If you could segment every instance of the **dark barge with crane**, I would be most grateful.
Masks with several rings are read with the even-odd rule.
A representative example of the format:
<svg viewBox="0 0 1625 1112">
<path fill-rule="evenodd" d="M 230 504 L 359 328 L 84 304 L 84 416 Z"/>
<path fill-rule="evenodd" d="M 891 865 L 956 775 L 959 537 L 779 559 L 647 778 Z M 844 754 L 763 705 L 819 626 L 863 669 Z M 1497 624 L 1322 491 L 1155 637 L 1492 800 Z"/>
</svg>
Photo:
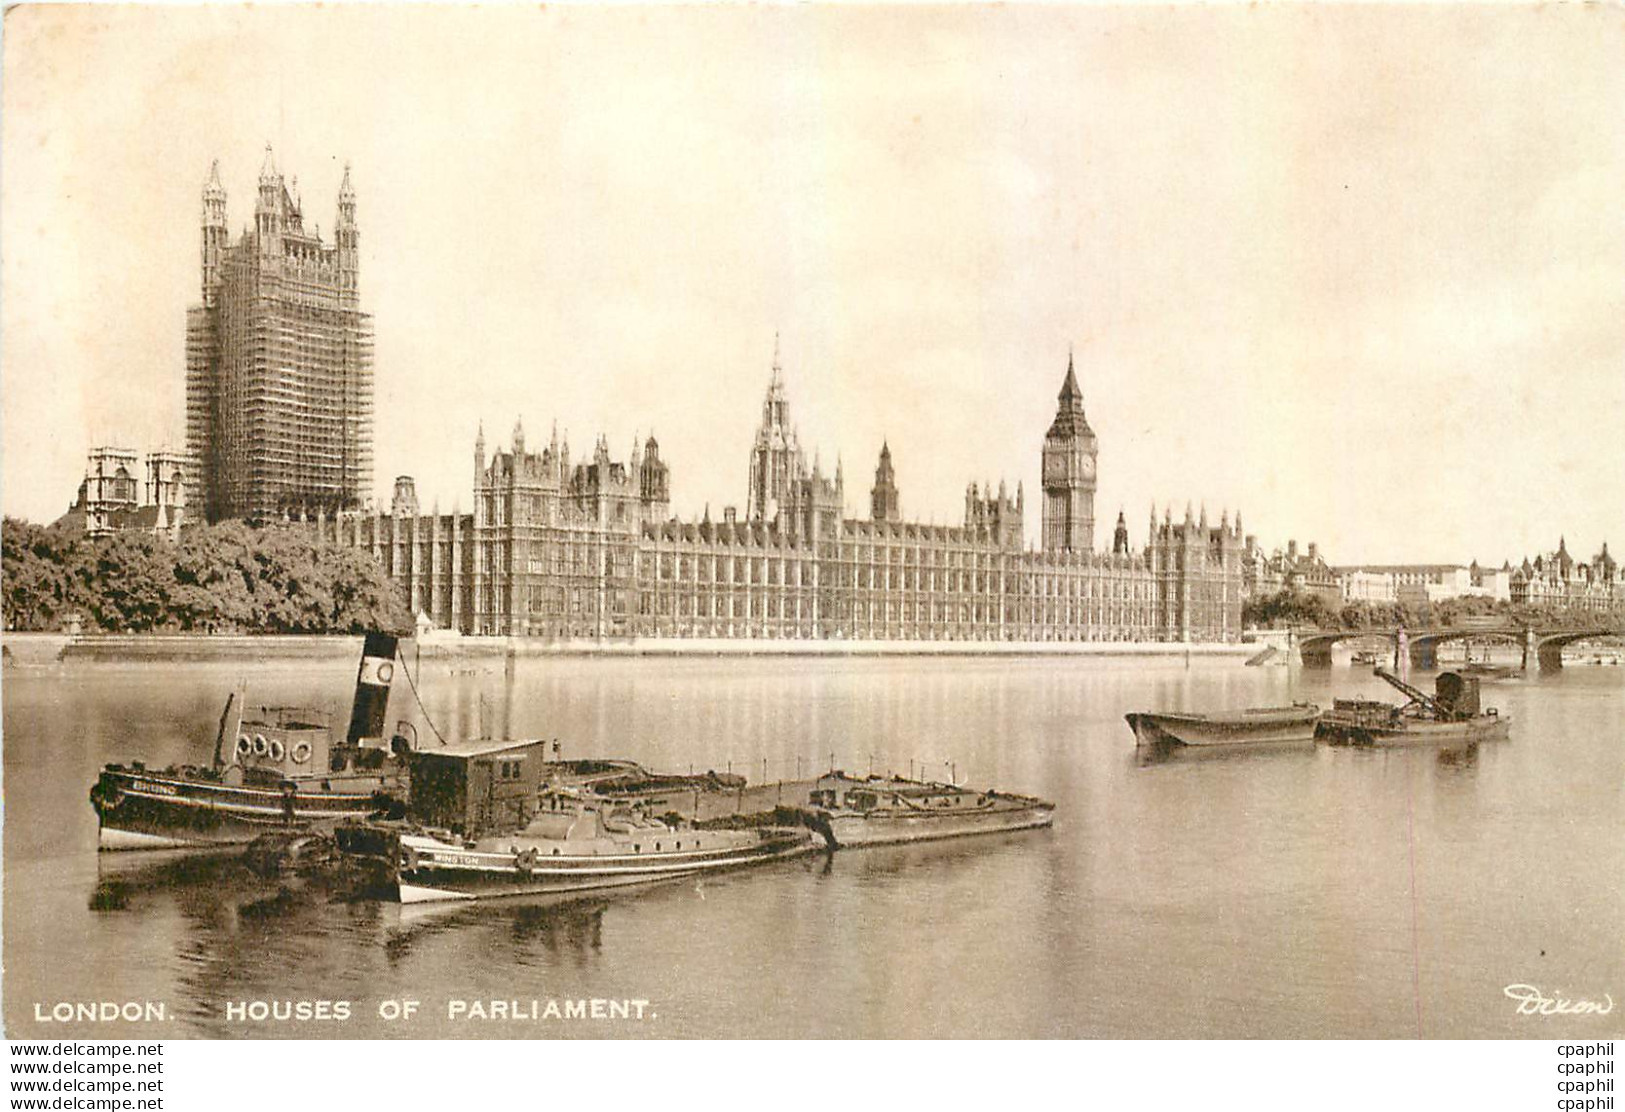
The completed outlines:
<svg viewBox="0 0 1625 1112">
<path fill-rule="evenodd" d="M 1508 739 L 1510 731 L 1510 717 L 1500 715 L 1497 709 L 1480 707 L 1478 678 L 1453 672 L 1440 673 L 1435 682 L 1435 693 L 1430 695 L 1381 667 L 1374 673 L 1410 699 L 1403 706 L 1363 699 L 1338 699 L 1320 719 L 1316 737 L 1332 743 L 1367 746 L 1459 745 Z"/>
</svg>

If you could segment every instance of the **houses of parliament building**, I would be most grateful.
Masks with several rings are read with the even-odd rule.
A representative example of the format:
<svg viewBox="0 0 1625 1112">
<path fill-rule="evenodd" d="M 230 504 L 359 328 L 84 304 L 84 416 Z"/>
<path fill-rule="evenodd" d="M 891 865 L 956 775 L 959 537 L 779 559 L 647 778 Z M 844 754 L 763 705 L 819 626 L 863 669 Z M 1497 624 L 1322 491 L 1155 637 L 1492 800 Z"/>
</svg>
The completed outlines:
<svg viewBox="0 0 1625 1112">
<path fill-rule="evenodd" d="M 473 449 L 473 513 L 421 513 L 410 477 L 398 478 L 389 512 L 343 513 L 323 525 L 345 543 L 373 551 L 416 612 L 437 626 L 470 634 L 576 639 L 702 638 L 1053 642 L 1062 641 L 1236 641 L 1241 630 L 1243 540 L 1240 520 L 1151 514 L 1146 546 L 1134 551 L 1120 512 L 1108 552 L 1095 550 L 1096 438 L 1088 423 L 1071 359 L 1042 449 L 1041 548 L 1027 548 L 1024 533 L 1025 491 L 967 487 L 962 525 L 938 526 L 905 520 L 888 445 L 881 446 L 866 519 L 846 516 L 846 479 L 839 464 L 831 476 L 803 453 L 794 431 L 777 351 L 752 450 L 745 513 L 682 522 L 670 516 L 670 470 L 652 436 L 617 462 L 601 437 L 589 457 L 577 460 L 555 434 L 537 451 L 516 423 L 508 448 L 488 453 L 482 428 Z"/>
</svg>

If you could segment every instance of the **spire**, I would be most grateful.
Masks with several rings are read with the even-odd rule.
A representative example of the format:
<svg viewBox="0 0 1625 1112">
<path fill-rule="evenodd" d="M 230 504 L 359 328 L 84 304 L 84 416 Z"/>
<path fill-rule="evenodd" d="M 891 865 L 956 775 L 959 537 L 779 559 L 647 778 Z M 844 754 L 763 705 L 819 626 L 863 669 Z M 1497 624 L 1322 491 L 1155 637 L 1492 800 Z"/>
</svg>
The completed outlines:
<svg viewBox="0 0 1625 1112">
<path fill-rule="evenodd" d="M 338 213 L 337 226 L 339 230 L 338 243 L 340 247 L 353 253 L 357 245 L 355 236 L 356 222 L 356 194 L 351 181 L 350 172 L 350 165 L 347 160 L 338 195 L 337 204 Z"/>
<path fill-rule="evenodd" d="M 1058 396 L 1058 410 L 1045 440 L 1070 440 L 1080 438 L 1091 443 L 1094 437 L 1085 416 L 1082 394 L 1076 375 L 1073 355 L 1069 349 L 1068 365 L 1063 385 Z"/>
<path fill-rule="evenodd" d="M 260 172 L 259 179 L 262 185 L 270 184 L 281 180 L 276 167 L 271 143 L 266 142 L 265 155 Z"/>
<path fill-rule="evenodd" d="M 224 202 L 226 194 L 220 179 L 218 159 L 213 159 L 211 163 L 209 175 L 204 187 L 203 194 L 205 201 L 218 200 Z"/>
<path fill-rule="evenodd" d="M 1059 398 L 1063 406 L 1068 408 L 1081 407 L 1082 399 L 1082 393 L 1076 378 L 1073 352 L 1069 344 L 1068 365 L 1066 375 Z"/>
<path fill-rule="evenodd" d="M 774 346 L 771 370 L 771 386 L 782 386 L 782 369 L 779 332 L 775 330 Z"/>
</svg>

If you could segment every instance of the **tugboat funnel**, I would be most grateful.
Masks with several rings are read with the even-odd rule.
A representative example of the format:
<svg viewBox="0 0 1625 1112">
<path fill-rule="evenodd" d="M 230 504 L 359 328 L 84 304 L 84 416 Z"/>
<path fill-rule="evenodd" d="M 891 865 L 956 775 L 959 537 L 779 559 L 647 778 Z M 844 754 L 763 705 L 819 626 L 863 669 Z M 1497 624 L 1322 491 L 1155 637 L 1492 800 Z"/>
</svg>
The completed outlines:
<svg viewBox="0 0 1625 1112">
<path fill-rule="evenodd" d="M 376 631 L 366 634 L 360 666 L 358 672 L 351 718 L 346 743 L 354 745 L 364 738 L 383 736 L 397 648 L 397 637 Z"/>
</svg>

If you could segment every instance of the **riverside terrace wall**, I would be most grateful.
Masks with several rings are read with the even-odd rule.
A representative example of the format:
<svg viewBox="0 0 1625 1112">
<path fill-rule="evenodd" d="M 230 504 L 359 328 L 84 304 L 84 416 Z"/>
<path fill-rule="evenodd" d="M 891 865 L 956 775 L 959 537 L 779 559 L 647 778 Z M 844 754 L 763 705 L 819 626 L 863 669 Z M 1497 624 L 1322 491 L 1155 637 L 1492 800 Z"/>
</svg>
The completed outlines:
<svg viewBox="0 0 1625 1112">
<path fill-rule="evenodd" d="M 631 657 L 686 656 L 785 656 L 808 657 L 894 656 L 982 657 L 990 656 L 1139 656 L 1243 658 L 1256 654 L 1258 645 L 1112 642 L 1054 642 L 770 641 L 743 639 L 645 638 L 612 641 L 432 636 L 419 641 L 415 650 L 424 658 L 586 656 Z M 3 643 L 14 646 L 7 658 L 15 663 L 48 663 L 56 659 L 79 662 L 254 660 L 321 660 L 353 657 L 360 649 L 360 636 L 248 636 L 102 635 L 73 638 L 42 635 L 6 635 Z M 412 642 L 406 641 L 402 651 L 412 651 Z"/>
</svg>

